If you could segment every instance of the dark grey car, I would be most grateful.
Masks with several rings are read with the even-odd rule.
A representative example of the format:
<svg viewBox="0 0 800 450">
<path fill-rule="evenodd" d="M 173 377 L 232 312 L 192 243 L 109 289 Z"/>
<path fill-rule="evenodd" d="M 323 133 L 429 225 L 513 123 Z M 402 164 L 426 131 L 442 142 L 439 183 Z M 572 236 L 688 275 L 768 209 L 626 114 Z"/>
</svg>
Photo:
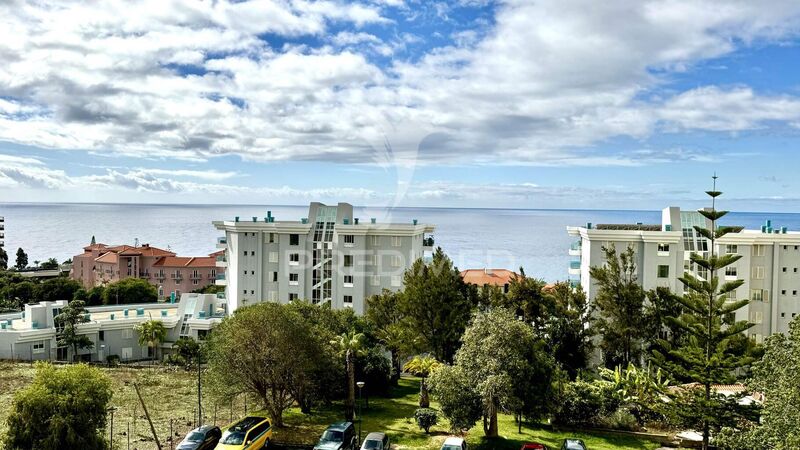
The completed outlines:
<svg viewBox="0 0 800 450">
<path fill-rule="evenodd" d="M 182 441 L 177 445 L 176 450 L 213 450 L 219 442 L 222 434 L 220 428 L 212 425 L 205 425 L 190 431 Z"/>
</svg>

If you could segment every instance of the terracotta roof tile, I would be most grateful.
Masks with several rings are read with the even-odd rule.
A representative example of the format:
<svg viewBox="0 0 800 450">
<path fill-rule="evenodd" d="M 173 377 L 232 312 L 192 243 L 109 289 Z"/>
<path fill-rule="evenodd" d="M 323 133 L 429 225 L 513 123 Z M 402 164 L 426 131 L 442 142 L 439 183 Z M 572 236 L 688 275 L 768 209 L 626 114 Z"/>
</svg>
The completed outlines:
<svg viewBox="0 0 800 450">
<path fill-rule="evenodd" d="M 212 257 L 182 257 L 168 256 L 160 259 L 152 265 L 159 267 L 206 267 L 204 268 L 212 267 L 216 267 L 216 259 Z"/>
<path fill-rule="evenodd" d="M 96 262 L 105 263 L 109 263 L 116 264 L 118 261 L 118 254 L 114 252 L 107 252 L 95 259 Z"/>
<path fill-rule="evenodd" d="M 503 286 L 510 283 L 511 279 L 517 274 L 515 272 L 505 269 L 468 269 L 461 272 L 462 277 L 466 283 L 481 286 L 488 284 L 499 286 Z"/>
</svg>

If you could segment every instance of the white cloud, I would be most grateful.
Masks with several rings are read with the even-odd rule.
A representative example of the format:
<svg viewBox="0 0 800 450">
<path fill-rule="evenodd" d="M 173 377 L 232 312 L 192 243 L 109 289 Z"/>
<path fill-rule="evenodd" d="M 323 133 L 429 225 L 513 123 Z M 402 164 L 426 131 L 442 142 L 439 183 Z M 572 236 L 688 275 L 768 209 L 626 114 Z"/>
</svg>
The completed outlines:
<svg viewBox="0 0 800 450">
<path fill-rule="evenodd" d="M 202 1 L 73 3 L 53 0 L 46 2 L 10 2 L 0 6 L 0 139 L 39 147 L 81 149 L 135 156 L 199 160 L 232 153 L 256 161 L 317 160 L 364 163 L 420 159 L 448 163 L 603 164 L 623 165 L 658 161 L 645 155 L 601 154 L 584 149 L 618 136 L 645 139 L 653 133 L 687 129 L 735 131 L 764 127 L 773 121 L 800 124 L 799 100 L 795 96 L 762 95 L 745 86 L 726 88 L 711 86 L 656 97 L 672 72 L 690 70 L 696 62 L 728 54 L 738 46 L 794 38 L 800 28 L 800 4 L 795 1 L 635 0 L 614 2 L 509 0 L 498 3 L 493 28 L 459 32 L 453 45 L 429 50 L 425 56 L 380 67 L 369 60 L 372 53 L 389 56 L 420 37 L 402 32 L 385 42 L 360 28 L 368 25 L 391 26 L 383 12 L 386 7 L 416 8 L 397 0 L 370 2 L 271 0 L 259 2 Z M 288 38 L 313 34 L 329 44 L 316 48 L 293 44 L 275 50 L 258 37 L 267 32 Z M 139 173 L 131 179 L 116 171 L 97 181 L 127 183 L 147 189 L 180 189 L 180 185 L 162 184 Z M 422 143 L 390 131 L 415 129 Z M 331 22 L 352 28 L 328 36 Z M 381 144 L 389 134 L 394 151 L 388 155 Z M 450 16 L 449 8 L 439 7 L 440 14 Z"/>
</svg>

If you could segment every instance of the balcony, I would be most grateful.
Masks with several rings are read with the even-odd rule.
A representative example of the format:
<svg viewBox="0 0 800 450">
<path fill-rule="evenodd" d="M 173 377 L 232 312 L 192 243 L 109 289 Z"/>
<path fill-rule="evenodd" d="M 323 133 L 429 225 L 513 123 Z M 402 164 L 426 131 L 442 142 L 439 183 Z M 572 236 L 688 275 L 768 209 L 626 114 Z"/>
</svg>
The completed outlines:
<svg viewBox="0 0 800 450">
<path fill-rule="evenodd" d="M 227 285 L 225 274 L 217 274 L 215 280 L 215 285 L 219 285 L 223 286 Z"/>
<path fill-rule="evenodd" d="M 227 246 L 227 241 L 226 237 L 218 237 L 217 239 L 216 248 L 221 249 L 225 249 Z"/>
<path fill-rule="evenodd" d="M 162 282 L 166 279 L 166 275 L 163 273 L 158 273 L 154 275 L 154 278 L 160 282 Z"/>
<path fill-rule="evenodd" d="M 427 247 L 432 248 L 434 245 L 434 237 L 432 236 L 428 236 L 430 237 L 423 238 L 423 247 Z"/>
<path fill-rule="evenodd" d="M 581 256 L 581 252 L 582 246 L 581 241 L 576 241 L 570 245 L 569 254 L 571 256 Z"/>
<path fill-rule="evenodd" d="M 581 262 L 579 261 L 571 261 L 569 265 L 569 274 L 572 275 L 580 275 L 581 269 Z"/>
<path fill-rule="evenodd" d="M 173 273 L 172 275 L 171 273 L 171 278 L 179 282 L 183 280 L 183 275 L 180 273 Z"/>
<path fill-rule="evenodd" d="M 216 257 L 216 261 L 215 266 L 218 267 L 227 267 L 227 260 L 226 256 L 222 255 L 220 255 Z"/>
<path fill-rule="evenodd" d="M 190 280 L 198 280 L 202 279 L 202 275 L 198 273 L 196 274 L 194 274 L 194 273 L 189 276 Z"/>
<path fill-rule="evenodd" d="M 150 276 L 149 272 L 139 272 L 138 277 L 141 278 L 146 279 L 150 277 Z"/>
<path fill-rule="evenodd" d="M 581 280 L 571 279 L 569 282 L 570 287 L 575 288 L 579 287 L 581 286 L 580 281 Z"/>
</svg>

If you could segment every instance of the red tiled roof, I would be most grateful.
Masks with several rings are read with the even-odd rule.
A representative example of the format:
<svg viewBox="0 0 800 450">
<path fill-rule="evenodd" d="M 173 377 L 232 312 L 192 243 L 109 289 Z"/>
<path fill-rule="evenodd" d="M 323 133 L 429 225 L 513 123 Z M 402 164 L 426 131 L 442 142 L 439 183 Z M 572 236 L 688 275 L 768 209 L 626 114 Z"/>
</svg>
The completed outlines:
<svg viewBox="0 0 800 450">
<path fill-rule="evenodd" d="M 149 257 L 166 256 L 175 256 L 175 253 L 170 251 L 150 246 L 149 244 L 145 244 L 138 247 L 127 245 L 121 245 L 107 248 L 108 251 L 115 252 L 123 256 L 145 256 Z"/>
<path fill-rule="evenodd" d="M 105 263 L 110 263 L 114 264 L 118 262 L 118 257 L 117 253 L 113 252 L 107 252 L 95 259 L 96 262 Z"/>
<path fill-rule="evenodd" d="M 216 267 L 216 258 L 212 257 L 183 257 L 170 256 L 159 259 L 153 266 L 160 267 L 203 267 L 207 268 L 212 267 Z"/>
<path fill-rule="evenodd" d="M 466 283 L 481 286 L 488 284 L 499 286 L 503 286 L 510 283 L 511 279 L 517 274 L 515 272 L 505 269 L 468 269 L 461 272 L 462 277 Z"/>
<path fill-rule="evenodd" d="M 93 250 L 102 250 L 106 248 L 107 246 L 106 244 L 98 243 L 94 243 L 96 244 L 91 244 L 83 248 L 86 252 L 90 252 Z"/>
<path fill-rule="evenodd" d="M 227 250 L 222 249 L 209 254 L 210 257 L 224 256 L 226 251 Z"/>
</svg>

